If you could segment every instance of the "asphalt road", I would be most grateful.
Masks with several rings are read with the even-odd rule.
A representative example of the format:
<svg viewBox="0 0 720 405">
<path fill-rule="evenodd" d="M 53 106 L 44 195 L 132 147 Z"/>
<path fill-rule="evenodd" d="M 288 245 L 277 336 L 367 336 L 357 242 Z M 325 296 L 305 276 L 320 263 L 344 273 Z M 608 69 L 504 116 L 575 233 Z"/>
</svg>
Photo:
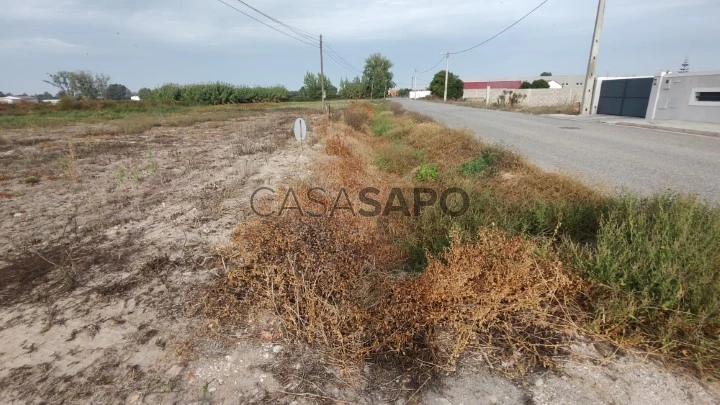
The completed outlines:
<svg viewBox="0 0 720 405">
<path fill-rule="evenodd" d="M 405 99 L 395 100 L 409 110 L 429 116 L 452 127 L 471 129 L 486 143 L 498 143 L 522 154 L 535 164 L 546 170 L 566 173 L 580 178 L 593 185 L 611 189 L 630 189 L 646 195 L 657 191 L 670 190 L 700 195 L 704 199 L 720 203 L 720 137 L 693 135 L 591 122 L 489 110 Z"/>
</svg>

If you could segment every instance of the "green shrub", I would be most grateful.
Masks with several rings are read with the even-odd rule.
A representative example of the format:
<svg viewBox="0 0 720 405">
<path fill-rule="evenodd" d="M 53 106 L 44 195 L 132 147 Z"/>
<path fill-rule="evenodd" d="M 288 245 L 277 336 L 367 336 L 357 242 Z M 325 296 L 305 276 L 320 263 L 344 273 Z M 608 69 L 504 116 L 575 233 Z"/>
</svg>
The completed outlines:
<svg viewBox="0 0 720 405">
<path fill-rule="evenodd" d="M 643 341 L 665 352 L 692 358 L 696 367 L 701 370 L 714 370 L 717 376 L 720 371 L 720 207 L 711 207 L 691 196 L 663 195 L 646 198 L 627 195 L 621 197 L 600 226 L 595 247 L 574 246 L 576 266 L 582 270 L 587 278 L 601 283 L 609 292 L 606 299 L 595 303 L 596 325 L 604 330 L 612 330 L 623 336 L 641 336 Z"/>
<path fill-rule="evenodd" d="M 499 156 L 499 152 L 491 148 L 485 150 L 478 156 L 474 159 L 460 166 L 460 172 L 467 175 L 479 175 L 488 176 L 494 174 L 496 169 L 495 167 Z"/>
<path fill-rule="evenodd" d="M 418 181 L 436 181 L 439 177 L 439 170 L 436 164 L 422 164 L 419 168 L 415 176 Z"/>
<path fill-rule="evenodd" d="M 372 122 L 371 127 L 373 133 L 377 136 L 383 136 L 393 129 L 393 120 L 392 113 L 388 112 L 381 112 L 376 114 Z"/>
</svg>

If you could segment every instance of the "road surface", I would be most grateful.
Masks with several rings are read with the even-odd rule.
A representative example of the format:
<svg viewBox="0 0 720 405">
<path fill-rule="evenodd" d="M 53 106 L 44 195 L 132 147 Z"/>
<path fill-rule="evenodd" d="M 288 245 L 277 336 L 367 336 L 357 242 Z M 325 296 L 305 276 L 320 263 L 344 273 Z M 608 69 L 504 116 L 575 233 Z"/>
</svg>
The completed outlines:
<svg viewBox="0 0 720 405">
<path fill-rule="evenodd" d="M 471 129 L 486 143 L 498 143 L 522 154 L 532 162 L 545 170 L 565 173 L 580 178 L 593 185 L 615 189 L 630 189 L 646 195 L 656 191 L 670 190 L 700 195 L 704 199 L 720 203 L 720 137 L 685 134 L 641 128 L 611 125 L 595 122 L 521 114 L 405 99 L 397 99 L 399 103 L 408 110 L 426 115 L 452 127 Z"/>
</svg>

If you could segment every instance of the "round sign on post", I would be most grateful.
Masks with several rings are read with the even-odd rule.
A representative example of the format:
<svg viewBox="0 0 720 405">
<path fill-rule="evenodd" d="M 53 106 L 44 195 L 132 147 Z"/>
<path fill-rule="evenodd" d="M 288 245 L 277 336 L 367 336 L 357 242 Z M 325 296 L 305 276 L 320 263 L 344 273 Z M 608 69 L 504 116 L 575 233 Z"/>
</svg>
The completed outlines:
<svg viewBox="0 0 720 405">
<path fill-rule="evenodd" d="M 297 141 L 301 142 L 305 140 L 307 136 L 307 128 L 305 120 L 301 118 L 299 118 L 295 121 L 294 125 L 294 129 L 293 129 L 295 137 Z"/>
</svg>

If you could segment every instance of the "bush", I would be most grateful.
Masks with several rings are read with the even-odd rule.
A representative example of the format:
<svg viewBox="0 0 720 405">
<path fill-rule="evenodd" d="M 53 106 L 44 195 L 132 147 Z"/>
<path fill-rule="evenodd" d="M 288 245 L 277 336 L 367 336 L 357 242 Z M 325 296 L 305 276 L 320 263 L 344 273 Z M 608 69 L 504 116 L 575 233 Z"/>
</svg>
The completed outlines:
<svg viewBox="0 0 720 405">
<path fill-rule="evenodd" d="M 601 224 L 596 245 L 587 247 L 575 246 L 576 265 L 588 278 L 602 284 L 601 300 L 592 306 L 595 313 L 595 325 L 603 331 L 610 331 L 616 338 L 634 340 L 680 357 L 689 358 L 699 370 L 720 374 L 720 245 L 720 207 L 711 207 L 695 198 L 672 195 L 661 195 L 648 198 L 627 195 L 620 198 Z"/>
<path fill-rule="evenodd" d="M 362 131 L 371 121 L 374 115 L 374 110 L 370 104 L 363 102 L 351 102 L 345 110 L 345 121 L 349 126 L 358 131 Z"/>
</svg>

